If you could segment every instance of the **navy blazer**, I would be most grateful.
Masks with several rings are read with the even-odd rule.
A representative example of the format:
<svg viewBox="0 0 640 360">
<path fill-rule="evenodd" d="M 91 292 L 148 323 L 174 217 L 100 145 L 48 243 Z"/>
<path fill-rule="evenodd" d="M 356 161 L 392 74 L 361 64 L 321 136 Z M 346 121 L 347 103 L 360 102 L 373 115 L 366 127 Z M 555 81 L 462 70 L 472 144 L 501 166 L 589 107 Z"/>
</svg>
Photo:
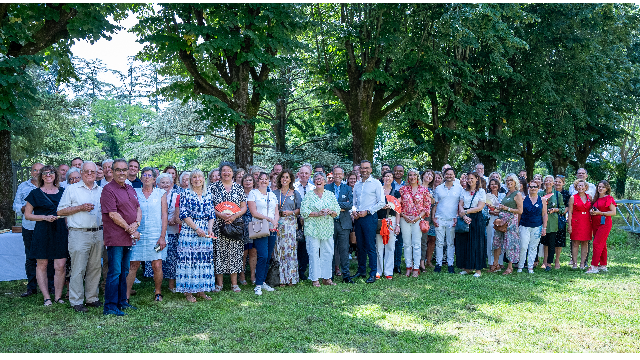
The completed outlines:
<svg viewBox="0 0 640 360">
<path fill-rule="evenodd" d="M 343 229 L 353 229 L 352 220 L 349 212 L 353 205 L 353 194 L 352 189 L 349 185 L 345 184 L 341 184 L 339 191 L 338 203 L 341 209 L 339 216 L 340 223 Z M 330 191 L 334 197 L 335 195 L 335 184 L 333 182 L 325 186 L 325 190 Z"/>
</svg>

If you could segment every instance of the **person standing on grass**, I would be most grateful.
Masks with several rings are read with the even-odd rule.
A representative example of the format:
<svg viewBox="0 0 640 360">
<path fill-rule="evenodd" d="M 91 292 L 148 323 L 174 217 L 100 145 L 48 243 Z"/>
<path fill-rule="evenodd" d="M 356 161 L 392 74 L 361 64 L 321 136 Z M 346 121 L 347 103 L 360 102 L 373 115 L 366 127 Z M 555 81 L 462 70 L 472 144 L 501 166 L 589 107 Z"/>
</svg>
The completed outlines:
<svg viewBox="0 0 640 360">
<path fill-rule="evenodd" d="M 422 233 L 420 227 L 420 222 L 426 214 L 430 214 L 431 206 L 431 195 L 427 188 L 423 187 L 418 170 L 414 169 L 409 169 L 407 177 L 407 185 L 401 187 L 399 191 L 401 198 L 401 212 L 400 227 L 403 234 L 403 244 L 406 267 L 406 276 L 418 277 L 419 271 L 421 252 L 421 245 Z"/>
<path fill-rule="evenodd" d="M 426 214 L 426 220 L 429 224 L 429 231 L 421 234 L 421 250 L 420 271 L 426 271 L 426 267 L 433 267 L 431 262 L 431 258 L 435 249 L 435 229 L 431 223 L 430 212 Z M 433 184 L 435 180 L 435 173 L 432 169 L 427 169 L 421 174 L 422 186 L 428 189 L 432 204 L 433 202 Z"/>
<path fill-rule="evenodd" d="M 313 179 L 315 187 L 313 191 L 308 193 L 302 202 L 300 214 L 305 220 L 305 233 L 307 249 L 309 256 L 309 278 L 312 282 L 313 286 L 320 287 L 319 278 L 323 278 L 323 285 L 335 285 L 331 279 L 332 275 L 332 265 L 334 246 L 333 238 L 334 228 L 334 220 L 338 215 L 340 208 L 334 194 L 324 189 L 326 182 L 326 175 L 322 172 L 315 172 Z"/>
<path fill-rule="evenodd" d="M 447 244 L 447 260 L 449 273 L 454 273 L 454 259 L 455 247 L 454 242 L 455 228 L 457 220 L 458 206 L 461 194 L 463 190 L 461 186 L 454 183 L 455 177 L 455 173 L 453 169 L 449 167 L 444 170 L 445 182 L 437 187 L 434 194 L 435 204 L 432 208 L 433 223 L 436 228 L 436 263 L 434 272 L 440 273 L 443 260 L 443 248 L 445 240 Z"/>
<path fill-rule="evenodd" d="M 546 235 L 541 238 L 541 242 L 544 246 L 544 257 L 543 266 L 546 271 L 551 271 L 551 266 L 554 262 L 555 249 L 559 220 L 559 213 L 564 210 L 564 202 L 561 194 L 555 190 L 555 178 L 551 175 L 546 175 L 543 182 L 545 188 L 542 194 L 543 198 L 546 198 L 548 213 L 547 230 Z"/>
<path fill-rule="evenodd" d="M 495 230 L 493 226 L 494 222 L 498 217 L 499 213 L 495 208 L 497 204 L 501 203 L 504 198 L 506 193 L 500 193 L 501 186 L 500 181 L 495 178 L 490 178 L 487 193 L 487 200 L 485 206 L 487 206 L 489 211 L 489 223 L 486 225 L 487 251 L 488 262 L 491 266 L 488 272 L 494 272 L 501 269 L 503 262 L 503 252 L 497 257 L 497 266 L 495 261 L 492 247 Z"/>
<path fill-rule="evenodd" d="M 579 168 L 576 173 L 576 180 L 585 180 L 585 192 L 591 200 L 595 198 L 596 192 L 596 187 L 594 184 L 587 182 L 588 174 L 585 168 Z M 574 184 L 570 185 L 568 191 L 571 196 L 573 196 L 578 193 L 578 191 Z M 572 258 L 569 264 L 570 266 L 576 265 L 578 260 L 574 256 L 572 250 Z M 587 254 L 585 259 L 588 259 L 589 254 L 591 250 L 591 244 L 590 240 L 587 244 Z M 571 248 L 578 245 L 572 239 L 571 244 Z M 586 262 L 582 265 L 586 266 Z M 576 266 L 574 266 L 575 270 Z"/>
<path fill-rule="evenodd" d="M 257 249 L 255 248 L 253 239 L 249 238 L 249 234 L 248 225 L 253 219 L 250 211 L 246 211 L 243 216 L 244 228 L 243 240 L 244 246 L 242 270 L 239 275 L 239 283 L 243 285 L 247 285 L 246 276 L 246 264 L 248 259 L 250 271 L 250 280 L 255 285 L 256 277 L 256 272 L 255 272 L 257 260 Z M 251 191 L 255 188 L 253 175 L 247 172 L 242 178 L 239 184 L 241 184 L 244 190 L 245 196 L 248 196 Z"/>
<path fill-rule="evenodd" d="M 279 268 L 280 286 L 293 285 L 299 283 L 297 252 L 296 229 L 297 231 L 297 217 L 300 213 L 301 201 L 300 194 L 293 189 L 293 174 L 291 170 L 286 169 L 281 171 L 276 175 L 274 183 L 278 186 L 273 192 L 278 200 L 278 206 L 280 213 L 278 225 L 277 238 L 274 251 L 274 256 L 280 265 Z"/>
<path fill-rule="evenodd" d="M 386 226 L 388 234 L 381 234 L 383 226 L 376 235 L 376 244 L 378 259 L 377 263 L 378 267 L 378 272 L 375 277 L 379 279 L 382 274 L 387 279 L 392 279 L 394 262 L 394 256 L 396 236 L 400 231 L 400 213 L 393 209 L 389 203 L 387 197 L 389 195 L 399 200 L 401 196 L 399 191 L 393 189 L 393 174 L 390 170 L 382 173 L 383 193 L 385 196 L 385 205 L 382 209 L 378 210 L 378 219 L 386 222 Z"/>
<path fill-rule="evenodd" d="M 276 230 L 278 226 L 279 217 L 278 200 L 276 196 L 272 191 L 268 191 L 269 185 L 269 175 L 262 171 L 258 176 L 258 188 L 252 190 L 247 197 L 247 205 L 253 218 L 257 220 L 267 220 L 270 232 L 268 236 L 253 239 L 254 246 L 257 250 L 256 277 L 256 285 L 253 292 L 257 295 L 261 295 L 263 289 L 267 291 L 275 291 L 272 287 L 265 283 L 268 267 L 268 263 L 272 256 L 276 238 Z M 237 292 L 241 290 L 236 286 L 233 290 Z"/>
<path fill-rule="evenodd" d="M 140 238 L 132 247 L 131 254 L 130 271 L 127 278 L 127 299 L 129 298 L 132 286 L 141 262 L 146 261 L 150 261 L 155 285 L 154 301 L 162 301 L 161 287 L 163 278 L 162 262 L 166 257 L 166 234 L 168 219 L 168 209 L 166 191 L 156 186 L 156 174 L 151 167 L 145 167 L 141 172 L 143 187 L 135 189 L 141 210 L 141 223 L 139 228 Z M 156 246 L 159 246 L 159 250 L 156 250 Z"/>
<path fill-rule="evenodd" d="M 562 175 L 556 175 L 554 183 L 555 189 L 562 199 L 564 206 L 560 208 L 560 212 L 558 214 L 558 230 L 556 234 L 555 255 L 555 269 L 560 269 L 560 255 L 563 247 L 566 247 L 567 223 L 566 215 L 568 210 L 568 203 L 571 195 L 569 194 L 568 190 L 564 189 L 565 183 L 565 177 Z"/>
<path fill-rule="evenodd" d="M 102 188 L 98 185 L 96 177 L 96 166 L 93 162 L 87 161 L 82 164 L 82 181 L 78 183 L 69 185 L 63 195 L 58 206 L 58 215 L 67 217 L 67 224 L 69 231 L 68 247 L 71 260 L 71 270 L 69 288 L 69 303 L 76 312 L 88 312 L 87 307 L 83 304 L 86 297 L 86 305 L 92 307 L 99 307 L 103 306 L 98 297 L 98 289 L 101 273 L 101 262 L 104 245 L 103 236 L 102 215 L 100 203 Z"/>
<path fill-rule="evenodd" d="M 493 244 L 494 257 L 493 272 L 500 268 L 498 261 L 501 252 L 505 252 L 508 263 L 507 269 L 502 275 L 508 275 L 512 273 L 513 269 L 513 263 L 519 261 L 520 253 L 520 234 L 518 226 L 518 215 L 522 214 L 523 210 L 523 197 L 521 191 L 519 178 L 513 174 L 509 174 L 506 178 L 505 183 L 507 187 L 507 192 L 505 196 L 502 200 L 496 207 L 499 213 L 498 216 L 501 221 L 507 225 L 506 232 L 494 231 Z"/>
<path fill-rule="evenodd" d="M 13 205 L 13 210 L 18 214 L 22 214 L 22 227 L 21 231 L 25 252 L 25 272 L 27 276 L 27 290 L 19 296 L 23 297 L 27 297 L 37 293 L 36 267 L 36 259 L 30 256 L 30 249 L 36 222 L 28 220 L 24 217 L 26 205 L 25 199 L 31 191 L 38 187 L 38 178 L 40 174 L 40 170 L 44 165 L 40 163 L 36 163 L 31 166 L 30 172 L 31 178 L 23 182 L 18 186 Z M 53 288 L 53 281 L 54 275 L 53 262 L 50 262 L 47 269 L 48 278 L 50 279 L 49 288 Z M 66 166 L 67 171 L 69 167 L 63 164 L 59 168 Z"/>
<path fill-rule="evenodd" d="M 586 261 L 588 249 L 588 244 L 592 238 L 592 229 L 590 212 L 592 205 L 591 198 L 586 192 L 588 185 L 586 181 L 582 179 L 577 179 L 573 185 L 577 192 L 569 200 L 569 207 L 567 223 L 567 231 L 570 235 L 572 241 L 572 257 L 577 259 L 578 253 L 578 247 L 580 247 L 581 253 L 580 268 L 584 269 L 586 265 Z M 577 269 L 577 263 L 573 263 L 573 269 Z"/>
<path fill-rule="evenodd" d="M 355 230 L 358 248 L 358 269 L 354 277 L 366 277 L 366 259 L 369 258 L 370 273 L 366 283 L 372 283 L 376 281 L 377 267 L 377 258 L 375 242 L 377 225 L 377 211 L 384 207 L 385 202 L 382 184 L 371 176 L 372 169 L 370 160 L 362 160 L 360 166 L 361 180 L 356 183 L 354 189 L 354 205 L 356 209 L 354 213 L 355 223 Z"/>
<path fill-rule="evenodd" d="M 484 218 L 482 213 L 486 200 L 486 191 L 480 186 L 481 178 L 479 174 L 475 172 L 467 173 L 467 185 L 461 194 L 458 207 L 458 215 L 463 221 L 469 225 L 469 232 L 464 232 L 456 234 L 455 244 L 456 256 L 458 267 L 462 269 L 461 275 L 465 275 L 475 270 L 474 277 L 481 277 L 481 270 L 485 268 L 487 263 L 486 250 L 486 239 Z"/>
<path fill-rule="evenodd" d="M 349 260 L 349 237 L 353 227 L 352 219 L 349 212 L 353 204 L 353 192 L 350 186 L 342 183 L 344 175 L 344 170 L 339 166 L 334 166 L 333 171 L 334 177 L 333 182 L 325 186 L 326 190 L 334 194 L 340 208 L 339 216 L 334 221 L 334 231 L 333 235 L 334 243 L 334 252 L 338 254 L 337 259 L 334 255 L 334 267 L 336 267 L 336 276 L 342 276 L 343 282 L 348 283 L 354 283 L 350 277 Z"/>
<path fill-rule="evenodd" d="M 47 270 L 49 259 L 53 259 L 55 272 L 54 281 L 55 302 L 63 304 L 65 300 L 61 299 L 65 278 L 65 266 L 68 254 L 68 232 L 65 221 L 57 215 L 57 207 L 65 189 L 59 186 L 59 176 L 55 167 L 48 165 L 41 168 L 38 178 L 38 188 L 32 190 L 25 199 L 26 203 L 24 213 L 25 219 L 36 222 L 30 249 L 30 257 L 36 259 L 36 277 L 38 285 L 44 297 L 44 306 L 51 306 L 52 302 L 50 297 Z"/>
<path fill-rule="evenodd" d="M 294 188 L 299 194 L 302 202 L 304 201 L 305 195 L 316 187 L 309 180 L 311 173 L 311 166 L 307 164 L 303 164 L 300 168 L 297 174 L 298 177 L 298 181 L 294 183 Z M 300 280 L 306 280 L 307 278 L 306 272 L 309 264 L 309 256 L 306 250 L 306 243 L 304 239 L 298 242 L 297 256 L 298 258 L 298 272 Z M 303 228 L 305 222 L 301 221 Z"/>
<path fill-rule="evenodd" d="M 403 251 L 403 244 L 402 231 L 396 237 L 394 253 L 394 273 L 402 273 L 401 268 L 402 267 L 401 262 Z M 405 171 L 404 166 L 398 164 L 393 167 L 393 174 L 394 180 L 392 184 L 394 191 L 398 191 L 401 187 L 407 185 L 403 179 Z"/>
<path fill-rule="evenodd" d="M 590 212 L 592 218 L 591 221 L 594 239 L 593 242 L 593 255 L 590 268 L 585 273 L 607 272 L 607 240 L 612 228 L 612 217 L 616 215 L 616 209 L 617 205 L 614 199 L 611 195 L 611 187 L 607 181 L 603 180 L 597 184 L 597 192 L 593 202 L 593 207 Z"/>
<path fill-rule="evenodd" d="M 104 296 L 105 300 L 103 314 L 120 316 L 127 315 L 121 310 L 126 309 L 136 309 L 127 302 L 127 276 L 129 272 L 131 247 L 140 237 L 138 230 L 142 215 L 136 192 L 130 185 L 126 184 L 128 167 L 125 159 L 117 159 L 113 164 L 114 180 L 103 188 L 100 200 L 104 230 L 104 243 L 107 248 L 109 264 Z"/>
<path fill-rule="evenodd" d="M 528 195 L 523 201 L 523 212 L 520 221 L 520 254 L 518 266 L 518 272 L 521 272 L 524 267 L 526 258 L 528 266 L 528 271 L 530 274 L 534 273 L 534 261 L 538 253 L 538 245 L 541 237 L 546 235 L 548 215 L 547 210 L 547 204 L 538 194 L 538 183 L 533 179 L 528 185 Z"/>
</svg>

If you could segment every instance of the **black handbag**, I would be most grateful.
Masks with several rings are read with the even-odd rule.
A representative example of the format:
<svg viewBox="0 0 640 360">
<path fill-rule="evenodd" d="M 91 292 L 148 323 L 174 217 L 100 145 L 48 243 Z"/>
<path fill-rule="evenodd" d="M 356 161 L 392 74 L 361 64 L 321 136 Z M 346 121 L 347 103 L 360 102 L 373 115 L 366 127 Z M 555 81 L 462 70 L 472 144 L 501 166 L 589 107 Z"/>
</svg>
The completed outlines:
<svg viewBox="0 0 640 360">
<path fill-rule="evenodd" d="M 462 217 L 458 216 L 457 223 L 456 222 L 455 232 L 458 233 L 467 233 L 470 231 L 469 226 L 463 219 Z M 466 210 L 470 208 L 476 195 L 477 195 L 478 191 L 476 191 L 472 197 L 469 208 L 463 208 Z"/>
<path fill-rule="evenodd" d="M 220 227 L 220 232 L 222 236 L 235 240 L 243 240 L 244 232 L 244 222 L 242 217 L 237 217 L 231 224 L 225 223 Z"/>
<path fill-rule="evenodd" d="M 296 240 L 299 242 L 303 242 L 305 241 L 304 228 L 301 222 L 301 217 L 299 216 L 297 217 L 297 221 Z"/>
</svg>

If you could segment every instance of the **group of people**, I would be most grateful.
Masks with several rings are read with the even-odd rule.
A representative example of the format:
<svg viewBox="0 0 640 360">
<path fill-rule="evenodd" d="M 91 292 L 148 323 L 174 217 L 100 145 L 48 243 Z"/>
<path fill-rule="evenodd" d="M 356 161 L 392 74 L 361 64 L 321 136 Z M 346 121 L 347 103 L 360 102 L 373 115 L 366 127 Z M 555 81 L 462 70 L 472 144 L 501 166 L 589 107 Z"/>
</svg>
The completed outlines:
<svg viewBox="0 0 640 360">
<path fill-rule="evenodd" d="M 454 169 L 447 165 L 441 171 L 408 169 L 407 173 L 402 165 L 382 165 L 381 178 L 373 178 L 371 161 L 362 160 L 348 174 L 343 167 L 303 164 L 296 173 L 277 163 L 269 173 L 256 165 L 244 170 L 227 161 L 207 174 L 197 169 L 180 173 L 171 165 L 163 170 L 140 166 L 138 160 L 111 159 L 96 163 L 76 158 L 69 165 L 52 166 L 35 163 L 31 168 L 31 178 L 18 186 L 13 209 L 23 215 L 22 230 L 26 256 L 27 288 L 23 298 L 42 291 L 45 306 L 65 302 L 62 291 L 68 276 L 68 300 L 75 311 L 88 312 L 88 307 L 103 307 L 103 314 L 126 315 L 124 311 L 135 308 L 129 301 L 139 267 L 144 266 L 144 276 L 152 277 L 155 285 L 154 301 L 162 301 L 162 281 L 167 278 L 170 291 L 184 293 L 186 301 L 211 300 L 208 294 L 224 290 L 223 274 L 230 274 L 231 290 L 238 293 L 251 280 L 256 296 L 275 289 L 266 282 L 269 268 L 276 268 L 279 287 L 292 286 L 308 278 L 314 286 L 335 285 L 337 275 L 347 284 L 362 276 L 370 284 L 383 277 L 391 280 L 396 272 L 415 277 L 428 268 L 441 272 L 445 252 L 448 273 L 454 273 L 454 259 L 462 275 L 501 271 L 506 260 L 505 275 L 527 268 L 531 274 L 542 257 L 541 267 L 548 271 L 560 267 L 559 256 L 568 232 L 572 243 L 572 266 L 585 269 L 590 242 L 593 238 L 593 255 L 588 274 L 607 270 L 606 242 L 616 210 L 609 183 L 601 181 L 596 185 L 588 183 L 586 170 L 578 169 L 576 182 L 565 190 L 564 176 L 535 176 L 528 182 L 526 172 L 506 175 L 504 183 L 497 172 L 485 177 L 483 164 L 457 178 Z M 353 247 L 357 255 L 357 272 L 351 276 L 350 261 Z M 101 276 L 104 282 L 104 304 L 98 298 Z"/>
</svg>

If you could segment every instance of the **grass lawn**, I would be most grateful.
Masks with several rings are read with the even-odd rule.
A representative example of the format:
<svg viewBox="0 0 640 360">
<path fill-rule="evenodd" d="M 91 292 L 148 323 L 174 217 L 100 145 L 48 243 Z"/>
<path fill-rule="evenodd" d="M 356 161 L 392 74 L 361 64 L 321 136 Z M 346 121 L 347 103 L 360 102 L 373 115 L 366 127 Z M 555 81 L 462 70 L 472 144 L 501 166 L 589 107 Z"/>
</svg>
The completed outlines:
<svg viewBox="0 0 640 360">
<path fill-rule="evenodd" d="M 393 280 L 383 279 L 368 285 L 360 278 L 356 284 L 343 284 L 313 288 L 309 281 L 297 286 L 255 296 L 250 285 L 243 286 L 240 294 L 231 293 L 227 278 L 224 291 L 208 302 L 188 303 L 181 294 L 173 294 L 164 288 L 164 302 L 154 303 L 152 280 L 138 276 L 143 282 L 133 287 L 138 290 L 130 302 L 140 309 L 124 317 L 102 316 L 102 309 L 91 309 L 87 314 L 75 313 L 67 304 L 42 307 L 42 294 L 23 299 L 18 296 L 25 289 L 23 281 L 0 282 L 0 352 L 371 352 L 640 352 L 640 269 L 639 258 L 640 242 L 636 236 L 614 229 L 609 239 L 609 273 L 591 275 L 567 268 L 568 248 L 563 249 L 561 269 L 547 273 L 537 269 L 535 274 L 522 273 L 509 276 L 485 273 L 480 278 L 428 271 L 417 279 L 396 275 Z"/>
</svg>

